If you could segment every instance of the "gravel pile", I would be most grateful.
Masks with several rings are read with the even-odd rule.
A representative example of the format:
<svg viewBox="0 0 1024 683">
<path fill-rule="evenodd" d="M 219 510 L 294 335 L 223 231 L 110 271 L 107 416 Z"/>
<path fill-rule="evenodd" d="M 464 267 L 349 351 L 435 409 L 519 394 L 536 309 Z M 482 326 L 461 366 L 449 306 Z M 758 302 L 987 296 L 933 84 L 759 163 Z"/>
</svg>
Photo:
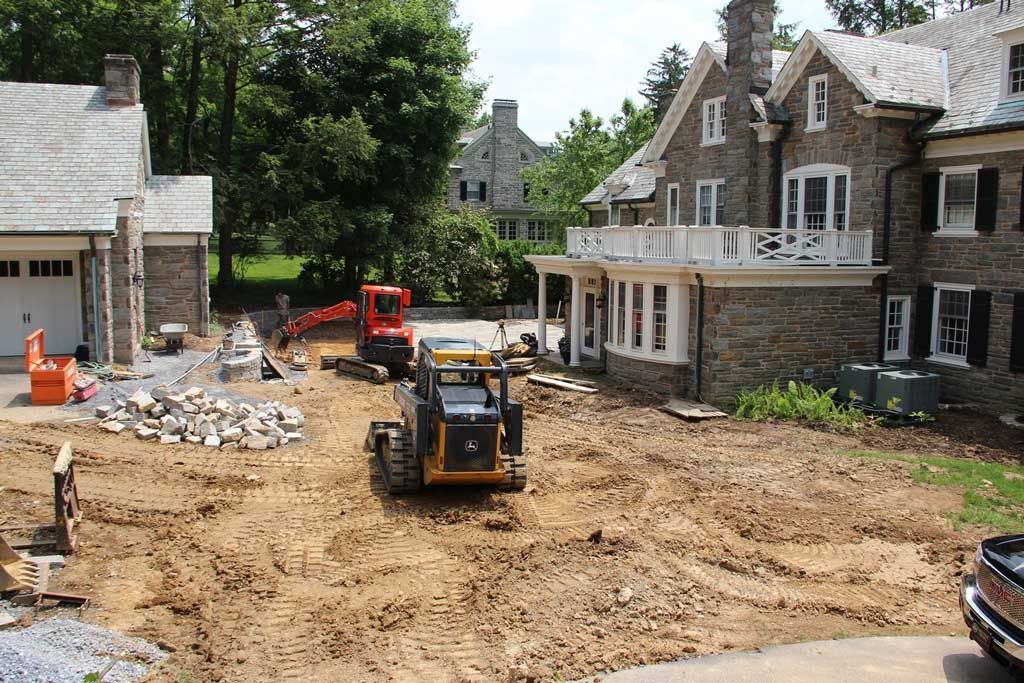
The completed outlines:
<svg viewBox="0 0 1024 683">
<path fill-rule="evenodd" d="M 105 683 L 127 683 L 141 680 L 146 674 L 149 667 L 162 661 L 168 655 L 157 647 L 145 641 L 75 620 L 61 619 L 49 619 L 37 622 L 27 629 L 0 631 L 0 681 L 31 681 L 41 683 L 80 683 L 87 674 L 98 672 L 112 660 L 120 659 L 103 679 Z"/>
<path fill-rule="evenodd" d="M 113 433 L 131 430 L 139 440 L 157 440 L 164 444 L 192 443 L 220 449 L 241 448 L 263 451 L 303 440 L 304 417 L 300 410 L 275 401 L 256 404 L 208 397 L 204 388 L 193 387 L 181 393 L 173 393 L 165 386 L 157 386 L 149 391 L 139 390 L 125 401 L 118 400 L 112 405 L 98 406 L 95 410 L 101 428 Z"/>
</svg>

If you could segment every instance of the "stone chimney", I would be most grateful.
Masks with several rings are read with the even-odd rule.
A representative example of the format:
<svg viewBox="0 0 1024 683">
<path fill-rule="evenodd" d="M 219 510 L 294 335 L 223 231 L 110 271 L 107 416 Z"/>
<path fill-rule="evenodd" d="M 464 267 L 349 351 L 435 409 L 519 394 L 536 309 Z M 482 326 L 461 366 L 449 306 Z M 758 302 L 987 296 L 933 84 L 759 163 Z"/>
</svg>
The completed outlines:
<svg viewBox="0 0 1024 683">
<path fill-rule="evenodd" d="M 130 55 L 123 55 L 109 54 L 104 56 L 104 69 L 107 105 L 113 107 L 128 107 L 140 104 L 140 68 L 134 57 Z"/>
<path fill-rule="evenodd" d="M 519 174 L 520 167 L 518 137 L 518 104 L 516 100 L 494 99 L 492 106 L 492 121 L 494 150 L 492 154 L 493 163 L 492 167 L 493 171 L 489 200 L 490 205 L 495 208 L 511 208 L 521 203 L 521 180 Z"/>
<path fill-rule="evenodd" d="M 727 91 L 726 158 L 727 164 L 726 185 L 725 222 L 730 225 L 753 225 L 757 227 L 767 227 L 766 200 L 759 189 L 770 173 L 770 165 L 765 164 L 754 132 L 748 125 L 755 119 L 750 95 L 764 95 L 771 84 L 772 68 L 773 0 L 732 0 L 727 8 Z"/>
</svg>

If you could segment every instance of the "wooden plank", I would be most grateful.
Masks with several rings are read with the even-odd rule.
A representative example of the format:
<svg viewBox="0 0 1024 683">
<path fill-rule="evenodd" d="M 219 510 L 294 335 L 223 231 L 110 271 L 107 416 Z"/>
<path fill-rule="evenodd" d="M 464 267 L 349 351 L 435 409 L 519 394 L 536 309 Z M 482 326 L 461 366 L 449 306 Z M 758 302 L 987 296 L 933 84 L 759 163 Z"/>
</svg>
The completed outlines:
<svg viewBox="0 0 1024 683">
<path fill-rule="evenodd" d="M 591 394 L 599 392 L 596 388 L 584 386 L 541 375 L 532 374 L 527 377 L 528 382 L 541 385 L 583 393 Z"/>
<path fill-rule="evenodd" d="M 541 374 L 540 376 L 555 380 L 597 389 L 597 383 L 593 381 L 570 377 L 563 377 Z"/>
<path fill-rule="evenodd" d="M 261 342 L 263 354 L 263 360 L 270 369 L 278 378 L 287 379 L 289 376 L 287 369 L 270 351 L 266 344 Z"/>
<path fill-rule="evenodd" d="M 708 404 L 680 399 L 671 399 L 664 405 L 659 407 L 662 411 L 688 420 L 698 420 L 728 417 L 727 413 L 721 411 L 713 406 Z"/>
</svg>

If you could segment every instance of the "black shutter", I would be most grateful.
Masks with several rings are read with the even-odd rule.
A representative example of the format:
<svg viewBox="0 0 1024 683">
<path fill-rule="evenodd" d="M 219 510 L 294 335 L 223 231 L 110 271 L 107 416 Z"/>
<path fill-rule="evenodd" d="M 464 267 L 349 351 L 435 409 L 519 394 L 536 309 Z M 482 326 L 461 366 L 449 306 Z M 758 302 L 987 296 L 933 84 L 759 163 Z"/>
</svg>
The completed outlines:
<svg viewBox="0 0 1024 683">
<path fill-rule="evenodd" d="M 460 181 L 460 201 L 467 201 L 467 181 Z"/>
<path fill-rule="evenodd" d="M 1014 371 L 1024 371 L 1024 292 L 1019 292 L 1014 294 L 1013 305 L 1013 311 L 1010 354 L 1010 369 Z"/>
<path fill-rule="evenodd" d="M 479 201 L 486 201 L 487 195 L 487 183 L 482 181 L 479 184 Z"/>
<path fill-rule="evenodd" d="M 1022 175 L 1020 196 L 1019 211 L 1019 225 L 1018 227 L 1022 230 L 1024 230 L 1024 168 L 1022 168 Z"/>
<path fill-rule="evenodd" d="M 931 338 L 935 289 L 931 286 L 919 286 L 917 292 L 917 300 L 915 312 L 915 319 L 913 352 L 915 356 L 924 357 L 930 355 L 931 345 Z"/>
<path fill-rule="evenodd" d="M 939 190 L 941 178 L 941 174 L 937 172 L 924 173 L 922 179 L 921 212 L 921 230 L 934 232 L 938 229 L 939 201 Z"/>
<path fill-rule="evenodd" d="M 977 180 L 977 202 L 975 228 L 980 231 L 993 231 L 996 225 L 998 196 L 998 168 L 983 168 L 978 171 Z"/>
<path fill-rule="evenodd" d="M 987 360 L 987 351 L 988 347 L 992 292 L 975 290 L 971 293 L 970 304 L 968 338 L 966 359 L 969 364 L 980 367 L 985 367 Z"/>
</svg>

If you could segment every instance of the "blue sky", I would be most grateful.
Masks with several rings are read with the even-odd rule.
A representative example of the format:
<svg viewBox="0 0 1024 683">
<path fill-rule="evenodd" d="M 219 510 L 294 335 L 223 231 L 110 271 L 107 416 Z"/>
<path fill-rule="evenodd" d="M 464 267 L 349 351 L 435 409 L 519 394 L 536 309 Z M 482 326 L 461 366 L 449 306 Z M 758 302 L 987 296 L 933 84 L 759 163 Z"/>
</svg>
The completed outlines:
<svg viewBox="0 0 1024 683">
<path fill-rule="evenodd" d="M 485 96 L 488 109 L 492 98 L 518 99 L 520 128 L 537 141 L 553 141 L 555 131 L 567 129 L 569 119 L 585 107 L 604 118 L 617 111 L 624 96 L 639 100 L 640 81 L 663 48 L 676 41 L 693 54 L 703 41 L 717 39 L 714 10 L 728 0 L 496 0 L 459 0 L 459 23 L 472 25 L 471 45 L 478 55 L 471 69 L 476 77 L 491 83 Z M 821 1 L 781 0 L 782 13 L 776 21 L 801 23 L 798 30 L 832 28 L 835 24 Z"/>
</svg>

